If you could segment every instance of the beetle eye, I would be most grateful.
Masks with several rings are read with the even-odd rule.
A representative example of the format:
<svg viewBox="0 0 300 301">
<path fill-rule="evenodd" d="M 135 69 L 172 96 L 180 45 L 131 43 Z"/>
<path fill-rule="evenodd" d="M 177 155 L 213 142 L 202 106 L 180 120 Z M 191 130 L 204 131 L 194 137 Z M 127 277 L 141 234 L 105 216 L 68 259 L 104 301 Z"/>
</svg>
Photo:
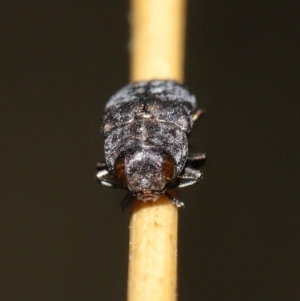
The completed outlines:
<svg viewBox="0 0 300 301">
<path fill-rule="evenodd" d="M 162 164 L 162 175 L 165 180 L 167 183 L 172 181 L 174 174 L 174 169 L 175 165 L 174 162 L 170 156 L 166 154 L 162 154 L 163 161 Z"/>
<path fill-rule="evenodd" d="M 125 172 L 125 158 L 124 156 L 120 156 L 115 162 L 114 168 L 115 174 L 115 176 L 119 181 L 122 185 L 126 185 L 127 184 L 127 180 Z"/>
</svg>

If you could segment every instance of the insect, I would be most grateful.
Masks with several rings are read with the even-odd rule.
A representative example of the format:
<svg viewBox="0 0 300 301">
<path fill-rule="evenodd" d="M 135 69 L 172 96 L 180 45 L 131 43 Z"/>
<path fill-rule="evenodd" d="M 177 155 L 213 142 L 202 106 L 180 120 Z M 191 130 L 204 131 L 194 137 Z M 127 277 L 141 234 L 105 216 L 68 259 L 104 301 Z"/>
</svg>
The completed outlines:
<svg viewBox="0 0 300 301">
<path fill-rule="evenodd" d="M 112 96 L 106 105 L 104 118 L 101 130 L 103 134 L 106 163 L 98 163 L 96 167 L 98 172 L 96 177 L 100 183 L 108 187 L 126 189 L 127 194 L 121 203 L 123 210 L 135 197 L 144 202 L 154 202 L 161 194 L 165 194 L 178 208 L 185 205 L 169 194 L 167 190 L 177 188 L 183 188 L 197 183 L 202 177 L 199 167 L 203 164 L 206 158 L 205 154 L 199 153 L 192 155 L 188 155 L 188 146 L 187 135 L 191 130 L 195 121 L 202 115 L 203 111 L 196 109 L 196 100 L 194 95 L 190 94 L 186 88 L 177 82 L 169 80 L 155 80 L 131 83 Z"/>
</svg>

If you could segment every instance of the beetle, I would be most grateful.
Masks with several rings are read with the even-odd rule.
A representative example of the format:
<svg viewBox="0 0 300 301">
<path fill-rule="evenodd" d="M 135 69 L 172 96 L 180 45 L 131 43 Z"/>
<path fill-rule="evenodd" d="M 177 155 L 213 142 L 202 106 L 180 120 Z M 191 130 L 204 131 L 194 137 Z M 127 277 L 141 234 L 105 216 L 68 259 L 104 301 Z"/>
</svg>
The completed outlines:
<svg viewBox="0 0 300 301">
<path fill-rule="evenodd" d="M 171 196 L 167 190 L 177 188 L 183 188 L 195 184 L 203 177 L 199 169 L 207 157 L 202 153 L 188 155 L 188 145 L 187 136 L 191 131 L 196 120 L 203 114 L 203 110 L 197 110 L 196 99 L 183 85 L 171 80 L 153 80 L 130 83 L 112 96 L 106 105 L 101 131 L 104 137 L 105 163 L 98 163 L 96 167 L 98 171 L 96 177 L 102 185 L 114 188 L 127 189 L 128 193 L 121 202 L 123 210 L 135 197 L 144 202 L 154 202 L 161 194 L 165 194 L 177 207 L 183 207 L 184 203 Z"/>
</svg>

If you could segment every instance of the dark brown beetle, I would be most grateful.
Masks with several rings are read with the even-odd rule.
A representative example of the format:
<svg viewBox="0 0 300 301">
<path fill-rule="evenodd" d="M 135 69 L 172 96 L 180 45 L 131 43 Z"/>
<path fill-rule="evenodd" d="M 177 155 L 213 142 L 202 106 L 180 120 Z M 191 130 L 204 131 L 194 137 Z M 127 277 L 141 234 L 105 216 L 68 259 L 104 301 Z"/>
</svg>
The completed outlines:
<svg viewBox="0 0 300 301">
<path fill-rule="evenodd" d="M 205 162 L 205 154 L 188 155 L 188 148 L 187 135 L 191 130 L 195 121 L 199 118 L 203 111 L 196 109 L 196 99 L 185 87 L 175 81 L 165 80 L 156 80 L 147 82 L 136 82 L 128 85 L 111 97 L 106 106 L 105 114 L 102 126 L 102 131 L 105 142 L 105 151 L 106 163 L 97 163 L 97 178 L 101 184 L 111 187 L 127 189 L 128 193 L 121 203 L 123 208 L 135 197 L 144 202 L 155 201 L 162 192 L 178 207 L 182 207 L 184 204 L 171 196 L 167 191 L 168 189 L 181 188 L 195 184 L 201 179 L 202 175 L 198 168 Z"/>
</svg>

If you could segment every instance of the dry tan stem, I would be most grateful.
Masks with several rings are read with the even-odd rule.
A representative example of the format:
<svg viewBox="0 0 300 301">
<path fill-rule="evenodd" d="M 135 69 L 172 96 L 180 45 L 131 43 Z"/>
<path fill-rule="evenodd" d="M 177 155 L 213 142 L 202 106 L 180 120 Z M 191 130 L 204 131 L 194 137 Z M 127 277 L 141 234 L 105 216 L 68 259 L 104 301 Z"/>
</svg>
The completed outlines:
<svg viewBox="0 0 300 301">
<path fill-rule="evenodd" d="M 131 81 L 158 79 L 174 79 L 179 81 L 183 81 L 184 46 L 185 20 L 185 9 L 186 5 L 185 0 L 131 0 L 131 50 L 132 54 L 131 59 Z"/>
<path fill-rule="evenodd" d="M 131 219 L 130 232 L 129 278 L 128 289 L 128 300 L 133 301 L 141 300 L 146 301 L 172 301 L 176 300 L 177 264 L 177 215 L 178 210 L 169 200 L 164 197 L 154 203 L 146 204 L 142 202 L 136 201 Z"/>
<path fill-rule="evenodd" d="M 130 227 L 129 267 L 128 290 L 128 301 L 175 301 L 177 296 L 177 235 L 178 209 L 163 195 L 158 201 L 146 204 L 140 201 L 135 200 L 133 206 Z M 132 24 L 131 31 L 131 81 L 158 79 L 172 79 L 183 82 L 184 37 L 185 25 L 185 0 L 131 0 L 131 20 Z"/>
</svg>

